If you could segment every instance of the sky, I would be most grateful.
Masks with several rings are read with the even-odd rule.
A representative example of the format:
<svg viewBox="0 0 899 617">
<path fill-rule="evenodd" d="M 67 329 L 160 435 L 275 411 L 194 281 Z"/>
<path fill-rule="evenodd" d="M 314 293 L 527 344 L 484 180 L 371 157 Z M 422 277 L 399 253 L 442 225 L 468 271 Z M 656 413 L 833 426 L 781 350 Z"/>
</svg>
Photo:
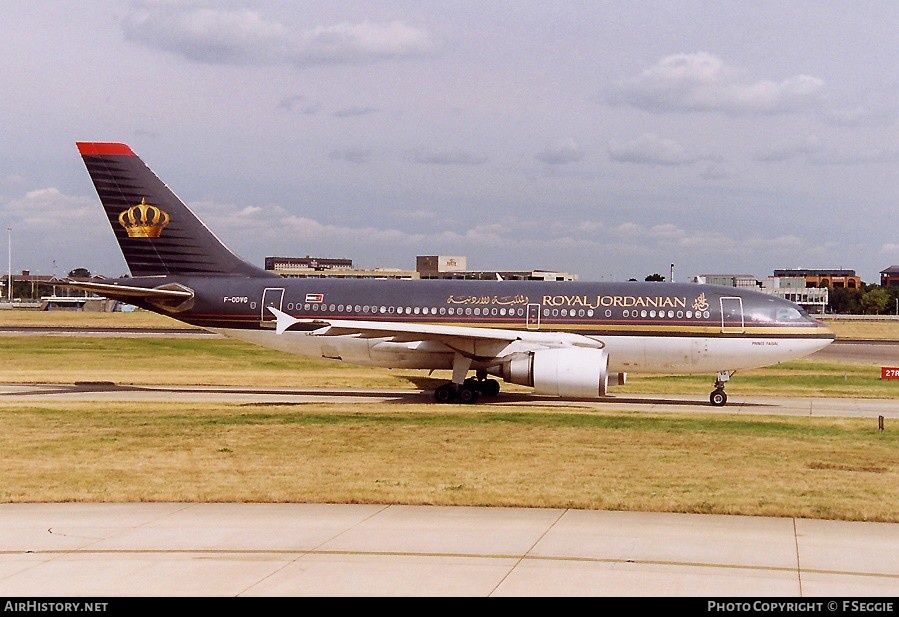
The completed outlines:
<svg viewBox="0 0 899 617">
<path fill-rule="evenodd" d="M 763 280 L 777 268 L 852 269 L 867 283 L 879 283 L 879 272 L 899 262 L 899 5 L 893 0 L 813 1 L 430 1 L 35 1 L 4 1 L 0 29 L 0 226 L 1 270 L 63 276 L 76 267 L 109 277 L 128 272 L 74 143 L 78 141 L 125 142 L 236 254 L 261 267 L 266 256 L 308 256 L 352 259 L 356 267 L 414 269 L 416 255 L 465 256 L 469 270 L 553 270 L 574 273 L 581 281 L 624 281 L 657 273 L 680 282 L 702 274 L 749 274 Z"/>
</svg>

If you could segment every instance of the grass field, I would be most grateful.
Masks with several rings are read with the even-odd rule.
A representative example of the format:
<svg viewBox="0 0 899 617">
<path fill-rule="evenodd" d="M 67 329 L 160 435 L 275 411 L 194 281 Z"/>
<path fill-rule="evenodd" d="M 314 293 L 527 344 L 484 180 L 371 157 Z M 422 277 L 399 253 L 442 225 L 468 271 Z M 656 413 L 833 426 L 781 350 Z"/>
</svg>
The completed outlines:
<svg viewBox="0 0 899 617">
<path fill-rule="evenodd" d="M 580 405 L 519 407 L 490 402 L 473 406 L 422 404 L 276 404 L 71 402 L 11 403 L 0 401 L 0 502 L 61 501 L 111 502 L 166 501 L 381 503 L 544 507 L 733 514 L 899 522 L 899 432 L 878 431 L 870 419 L 748 416 L 720 412 L 657 414 L 617 405 L 599 410 Z M 431 387 L 445 375 L 363 368 L 291 356 L 219 338 L 144 338 L 5 335 L 0 338 L 0 383 L 72 383 L 78 381 L 112 381 L 123 384 L 187 384 L 414 389 Z M 895 398 L 894 384 L 879 380 L 879 367 L 802 361 L 742 373 L 728 385 L 729 395 L 777 393 Z M 620 392 L 696 393 L 699 401 L 707 397 L 712 376 L 633 376 Z M 159 327 L 160 317 L 128 313 L 144 327 Z"/>
</svg>

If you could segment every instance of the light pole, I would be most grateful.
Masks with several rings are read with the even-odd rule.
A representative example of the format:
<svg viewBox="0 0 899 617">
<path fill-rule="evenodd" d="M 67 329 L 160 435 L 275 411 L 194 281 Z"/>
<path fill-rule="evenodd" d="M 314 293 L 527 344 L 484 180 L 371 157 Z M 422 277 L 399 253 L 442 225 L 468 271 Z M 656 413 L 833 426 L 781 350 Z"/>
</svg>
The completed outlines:
<svg viewBox="0 0 899 617">
<path fill-rule="evenodd" d="M 8 235 L 8 275 L 9 279 L 8 292 L 8 301 L 12 302 L 12 295 L 13 279 L 11 263 L 11 233 L 12 229 L 7 227 Z"/>
</svg>

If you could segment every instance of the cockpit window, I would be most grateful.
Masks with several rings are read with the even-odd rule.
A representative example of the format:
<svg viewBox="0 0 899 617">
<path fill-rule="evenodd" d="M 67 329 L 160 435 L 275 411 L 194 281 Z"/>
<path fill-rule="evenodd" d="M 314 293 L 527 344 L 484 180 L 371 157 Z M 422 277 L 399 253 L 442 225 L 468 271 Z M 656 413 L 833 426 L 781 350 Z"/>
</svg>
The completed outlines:
<svg viewBox="0 0 899 617">
<path fill-rule="evenodd" d="M 798 309 L 791 307 L 778 307 L 776 313 L 776 321 L 780 322 L 797 321 L 803 319 L 803 314 Z"/>
<path fill-rule="evenodd" d="M 750 320 L 757 323 L 786 322 L 790 322 L 805 321 L 809 319 L 808 313 L 800 307 L 782 306 L 775 305 L 773 304 L 766 307 L 755 307 L 750 313 Z"/>
</svg>

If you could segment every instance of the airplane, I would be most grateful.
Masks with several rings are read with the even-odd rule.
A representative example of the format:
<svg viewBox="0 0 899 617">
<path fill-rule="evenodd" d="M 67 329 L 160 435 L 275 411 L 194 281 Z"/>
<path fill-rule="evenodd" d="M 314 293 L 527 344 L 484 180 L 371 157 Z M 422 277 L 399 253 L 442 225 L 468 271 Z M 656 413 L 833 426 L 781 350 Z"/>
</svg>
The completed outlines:
<svg viewBox="0 0 899 617">
<path fill-rule="evenodd" d="M 130 276 L 88 282 L 67 280 L 67 286 L 122 301 L 231 338 L 290 353 L 376 367 L 451 371 L 451 380 L 433 389 L 435 402 L 470 404 L 499 395 L 501 381 L 529 387 L 536 394 L 568 399 L 599 399 L 607 395 L 609 386 L 626 384 L 627 373 L 716 373 L 709 404 L 722 407 L 727 400 L 725 385 L 736 371 L 773 365 L 807 356 L 833 342 L 835 334 L 797 304 L 756 290 L 699 283 L 486 280 L 287 278 L 255 266 L 231 251 L 155 174 L 127 144 L 114 142 L 75 142 L 129 269 Z"/>
</svg>

